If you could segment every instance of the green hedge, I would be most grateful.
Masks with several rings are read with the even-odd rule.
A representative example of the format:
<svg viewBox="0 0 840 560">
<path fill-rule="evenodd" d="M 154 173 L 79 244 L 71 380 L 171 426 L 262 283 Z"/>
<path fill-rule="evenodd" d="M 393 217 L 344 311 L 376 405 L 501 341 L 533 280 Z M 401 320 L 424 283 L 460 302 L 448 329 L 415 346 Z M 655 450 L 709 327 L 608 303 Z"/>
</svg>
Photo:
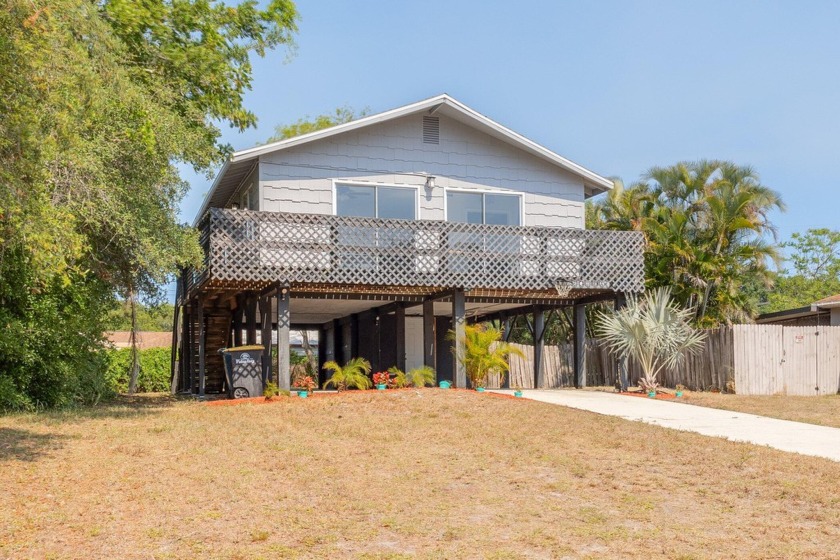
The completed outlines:
<svg viewBox="0 0 840 560">
<path fill-rule="evenodd" d="M 137 392 L 164 392 L 170 390 L 170 370 L 171 348 L 151 348 L 139 351 L 140 370 L 137 387 Z M 131 348 L 126 349 L 108 350 L 108 365 L 106 373 L 106 378 L 116 392 L 127 392 L 131 363 Z"/>
</svg>

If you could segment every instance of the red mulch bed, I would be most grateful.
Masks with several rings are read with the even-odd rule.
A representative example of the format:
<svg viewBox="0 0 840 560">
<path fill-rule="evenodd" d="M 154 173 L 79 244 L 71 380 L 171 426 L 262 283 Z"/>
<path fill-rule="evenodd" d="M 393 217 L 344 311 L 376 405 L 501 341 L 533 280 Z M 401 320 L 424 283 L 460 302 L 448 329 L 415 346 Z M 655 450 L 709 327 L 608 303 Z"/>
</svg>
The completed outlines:
<svg viewBox="0 0 840 560">
<path fill-rule="evenodd" d="M 658 400 L 672 400 L 677 399 L 675 395 L 671 393 L 657 392 L 655 399 Z M 646 398 L 650 398 L 646 392 L 633 391 L 635 392 L 619 392 L 620 395 L 640 397 Z"/>
<path fill-rule="evenodd" d="M 266 401 L 265 397 L 256 397 L 241 399 L 221 399 L 208 401 L 204 403 L 207 406 L 234 406 L 248 404 L 260 405 L 265 404 L 271 404 L 285 401 L 289 399 L 302 400 L 292 390 L 292 395 L 289 397 L 278 396 Z M 428 387 L 421 389 L 411 388 L 391 389 L 382 392 L 404 392 L 420 390 L 427 391 L 432 391 L 441 390 L 440 388 L 432 387 Z M 340 394 L 334 391 L 324 392 L 318 391 L 309 395 L 308 398 L 323 398 L 336 396 Z M 512 395 L 513 394 L 505 394 L 486 392 L 484 394 L 489 396 L 520 401 L 526 400 Z M 366 394 L 370 392 L 375 392 L 378 390 L 374 390 L 363 391 L 355 390 L 341 392 L 346 395 L 357 394 Z M 444 391 L 450 391 L 467 392 L 475 394 L 480 394 L 472 389 L 465 389 L 451 388 Z"/>
</svg>

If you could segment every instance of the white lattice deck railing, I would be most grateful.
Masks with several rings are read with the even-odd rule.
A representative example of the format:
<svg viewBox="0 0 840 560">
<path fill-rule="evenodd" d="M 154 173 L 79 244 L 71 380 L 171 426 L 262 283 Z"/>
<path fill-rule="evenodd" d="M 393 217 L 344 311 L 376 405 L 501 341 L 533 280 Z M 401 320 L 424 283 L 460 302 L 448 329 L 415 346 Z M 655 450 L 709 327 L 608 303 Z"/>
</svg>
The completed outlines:
<svg viewBox="0 0 840 560">
<path fill-rule="evenodd" d="M 248 289 L 279 282 L 305 287 L 352 286 L 362 288 L 413 288 L 419 293 L 458 288 L 480 292 L 555 295 L 562 291 L 579 295 L 598 291 L 639 292 L 643 287 L 643 261 L 644 239 L 641 233 L 558 228 L 487 225 L 417 220 L 413 221 L 224 209 L 211 209 L 200 225 L 202 244 L 205 250 L 205 268 L 200 272 L 187 271 L 184 278 L 186 291 L 206 284 L 215 288 Z"/>
</svg>

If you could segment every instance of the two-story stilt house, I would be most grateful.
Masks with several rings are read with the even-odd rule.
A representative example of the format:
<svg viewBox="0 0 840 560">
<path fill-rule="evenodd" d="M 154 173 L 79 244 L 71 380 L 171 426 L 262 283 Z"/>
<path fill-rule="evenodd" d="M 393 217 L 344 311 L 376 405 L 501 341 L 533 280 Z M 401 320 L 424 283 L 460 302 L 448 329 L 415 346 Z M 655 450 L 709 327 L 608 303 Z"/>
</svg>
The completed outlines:
<svg viewBox="0 0 840 560">
<path fill-rule="evenodd" d="M 204 269 L 185 271 L 179 281 L 173 351 L 173 373 L 179 390 L 201 394 L 222 391 L 225 380 L 218 347 L 276 340 L 276 361 L 268 366 L 282 388 L 289 388 L 289 329 L 318 329 L 320 362 L 365 356 L 377 371 L 395 365 L 404 369 L 426 364 L 461 388 L 466 385 L 464 373 L 453 356 L 459 345 L 445 338 L 448 331 L 461 332 L 466 321 L 505 319 L 521 313 L 531 314 L 535 346 L 535 385 L 541 384 L 541 351 L 546 311 L 563 306 L 575 306 L 576 369 L 580 383 L 585 383 L 582 359 L 585 302 L 614 299 L 643 288 L 643 236 L 635 233 L 584 230 L 584 199 L 612 188 L 611 181 L 527 139 L 445 95 L 316 132 L 234 153 L 219 173 L 196 218 L 205 252 Z"/>
</svg>

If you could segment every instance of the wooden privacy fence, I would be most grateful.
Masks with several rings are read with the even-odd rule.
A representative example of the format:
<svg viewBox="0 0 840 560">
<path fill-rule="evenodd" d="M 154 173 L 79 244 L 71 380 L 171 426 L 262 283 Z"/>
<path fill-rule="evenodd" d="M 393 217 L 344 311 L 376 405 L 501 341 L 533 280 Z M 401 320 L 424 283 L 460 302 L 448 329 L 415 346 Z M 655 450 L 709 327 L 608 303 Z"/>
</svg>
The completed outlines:
<svg viewBox="0 0 840 560">
<path fill-rule="evenodd" d="M 707 330 L 705 345 L 700 352 L 687 358 L 677 368 L 668 368 L 659 374 L 659 383 L 667 388 L 682 384 L 692 390 L 732 390 L 745 395 L 820 395 L 837 393 L 840 388 L 840 327 L 786 327 L 774 325 L 736 325 Z M 586 339 L 585 358 L 587 386 L 614 386 L 619 377 L 618 364 L 600 340 Z M 571 344 L 545 347 L 543 365 L 545 388 L 574 387 L 573 349 Z M 533 346 L 514 344 L 525 354 L 524 358 L 512 355 L 510 359 L 510 387 L 533 388 Z M 642 369 L 631 360 L 628 366 L 628 375 L 631 385 L 637 384 Z"/>
</svg>

